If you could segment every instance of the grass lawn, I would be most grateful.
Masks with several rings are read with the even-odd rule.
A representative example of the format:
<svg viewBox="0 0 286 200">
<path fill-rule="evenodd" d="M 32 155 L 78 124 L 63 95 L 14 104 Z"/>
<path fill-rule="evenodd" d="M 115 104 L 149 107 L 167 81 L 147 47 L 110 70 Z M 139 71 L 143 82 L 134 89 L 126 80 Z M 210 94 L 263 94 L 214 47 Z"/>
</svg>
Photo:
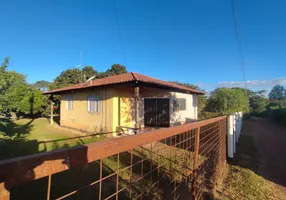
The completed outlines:
<svg viewBox="0 0 286 200">
<path fill-rule="evenodd" d="M 234 200 L 238 199 L 243 200 L 282 200 L 286 199 L 286 193 L 280 189 L 280 186 L 270 181 L 259 175 L 258 169 L 259 161 L 259 155 L 254 143 L 252 136 L 246 133 L 243 133 L 240 138 L 240 142 L 238 146 L 236 155 L 235 159 L 228 164 L 223 176 L 223 180 L 221 182 L 218 186 L 216 193 L 216 200 Z"/>
<path fill-rule="evenodd" d="M 49 151 L 61 148 L 71 147 L 76 145 L 85 144 L 98 141 L 105 139 L 105 137 L 101 136 L 80 136 L 81 132 L 75 131 L 60 127 L 57 123 L 50 125 L 48 119 L 46 118 L 28 119 L 12 120 L 4 118 L 0 118 L 0 160 L 25 155 Z"/>
</svg>

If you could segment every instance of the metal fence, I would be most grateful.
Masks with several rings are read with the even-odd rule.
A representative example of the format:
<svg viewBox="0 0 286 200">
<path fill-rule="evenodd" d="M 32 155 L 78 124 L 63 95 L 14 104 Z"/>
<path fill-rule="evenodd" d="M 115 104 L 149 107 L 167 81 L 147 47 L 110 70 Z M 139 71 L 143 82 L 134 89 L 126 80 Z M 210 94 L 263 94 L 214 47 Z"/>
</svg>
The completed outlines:
<svg viewBox="0 0 286 200">
<path fill-rule="evenodd" d="M 146 133 L 109 140 L 55 151 L 21 157 L 0 162 L 0 199 L 117 199 L 205 199 L 215 183 L 216 178 L 221 172 L 226 160 L 226 129 L 227 121 L 225 116 L 216 118 L 178 126 L 151 131 Z"/>
</svg>

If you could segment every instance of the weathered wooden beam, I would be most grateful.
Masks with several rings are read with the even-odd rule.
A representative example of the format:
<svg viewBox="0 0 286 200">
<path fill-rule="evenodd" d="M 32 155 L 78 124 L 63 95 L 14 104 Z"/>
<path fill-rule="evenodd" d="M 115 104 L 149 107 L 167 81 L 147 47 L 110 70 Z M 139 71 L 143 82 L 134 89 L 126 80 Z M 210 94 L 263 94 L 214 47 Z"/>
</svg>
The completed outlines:
<svg viewBox="0 0 286 200">
<path fill-rule="evenodd" d="M 51 94 L 50 103 L 50 123 L 52 126 L 53 122 L 53 94 Z"/>
<path fill-rule="evenodd" d="M 140 101 L 139 92 L 139 86 L 137 86 L 134 88 L 135 102 L 134 100 L 135 104 L 135 127 L 136 129 L 140 128 L 140 124 L 139 113 L 140 109 L 139 108 L 139 99 Z"/>
</svg>

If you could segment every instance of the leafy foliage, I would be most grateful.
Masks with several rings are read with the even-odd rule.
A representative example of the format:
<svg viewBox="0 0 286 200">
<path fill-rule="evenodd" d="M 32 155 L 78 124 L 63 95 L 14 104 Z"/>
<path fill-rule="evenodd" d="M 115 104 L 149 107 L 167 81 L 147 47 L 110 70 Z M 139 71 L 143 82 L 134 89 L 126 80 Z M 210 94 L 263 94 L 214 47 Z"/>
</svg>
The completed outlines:
<svg viewBox="0 0 286 200">
<path fill-rule="evenodd" d="M 109 69 L 104 72 L 99 72 L 95 70 L 92 66 L 86 66 L 82 69 L 82 73 L 78 68 L 68 69 L 64 71 L 58 76 L 54 80 L 53 84 L 49 85 L 50 89 L 54 89 L 63 87 L 74 84 L 77 84 L 81 82 L 81 80 L 84 82 L 88 79 L 93 76 L 95 76 L 95 80 L 97 78 L 102 78 L 119 74 L 126 73 L 127 73 L 126 67 L 122 65 L 118 64 L 113 64 L 110 69 Z"/>
<path fill-rule="evenodd" d="M 265 115 L 266 107 L 268 104 L 268 100 L 262 96 L 258 95 L 256 95 L 250 98 L 250 102 L 251 112 L 256 115 Z"/>
<path fill-rule="evenodd" d="M 27 114 L 31 115 L 43 112 L 43 110 L 47 107 L 47 103 L 45 100 L 46 97 L 43 96 L 40 91 L 26 83 L 26 76 L 23 75 L 14 71 L 9 71 L 7 70 L 9 62 L 9 56 L 4 61 L 0 68 L 0 114 L 5 115 L 10 115 L 11 113 L 22 114 Z"/>
<path fill-rule="evenodd" d="M 276 87 L 275 85 L 269 94 L 269 99 L 272 100 L 281 100 L 286 98 L 285 90 L 283 86 L 281 85 L 276 85 Z"/>
<path fill-rule="evenodd" d="M 113 64 L 111 67 L 111 69 L 108 69 L 105 73 L 108 75 L 106 76 L 110 76 L 117 75 L 126 73 L 129 71 L 127 71 L 125 66 L 123 65 L 117 64 Z"/>
<path fill-rule="evenodd" d="M 43 92 L 48 91 L 50 86 L 51 86 L 52 83 L 44 80 L 39 80 L 41 81 L 38 81 L 31 85 L 34 87 L 34 88 Z"/>
<path fill-rule="evenodd" d="M 23 97 L 23 98 L 19 105 L 19 111 L 27 115 L 32 115 L 44 112 L 48 104 L 46 96 L 42 95 L 42 92 L 38 90 L 29 90 Z"/>
<path fill-rule="evenodd" d="M 129 72 L 127 71 L 125 66 L 120 64 L 113 64 L 110 69 L 109 69 L 102 73 L 100 75 L 101 78 L 106 77 L 112 76 L 115 75 L 123 74 Z"/>
<path fill-rule="evenodd" d="M 207 104 L 207 110 L 210 112 L 214 112 L 226 114 L 230 114 L 233 112 L 242 111 L 246 112 L 249 111 L 249 106 L 247 94 L 241 89 L 235 88 L 218 88 L 212 92 Z"/>
<path fill-rule="evenodd" d="M 57 88 L 59 88 L 67 86 L 72 84 L 76 84 L 80 83 L 80 77 L 81 73 L 79 69 L 75 68 L 73 69 L 68 69 L 62 72 L 54 81 L 53 85 L 52 86 L 51 85 L 52 89 Z"/>
<path fill-rule="evenodd" d="M 85 81 L 92 77 L 92 76 L 96 76 L 97 79 L 99 77 L 99 73 L 91 66 L 86 66 L 82 69 L 83 73 L 82 71 L 84 78 L 83 76 L 83 81 Z"/>
</svg>

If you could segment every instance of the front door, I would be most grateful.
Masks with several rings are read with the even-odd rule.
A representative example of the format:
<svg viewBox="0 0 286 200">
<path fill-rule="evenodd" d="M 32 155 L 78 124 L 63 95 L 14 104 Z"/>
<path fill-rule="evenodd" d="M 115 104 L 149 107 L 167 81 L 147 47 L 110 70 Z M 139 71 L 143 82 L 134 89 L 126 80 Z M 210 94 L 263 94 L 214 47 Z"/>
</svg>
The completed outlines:
<svg viewBox="0 0 286 200">
<path fill-rule="evenodd" d="M 144 100 L 144 123 L 146 127 L 169 127 L 170 118 L 169 107 L 169 99 L 167 98 L 147 98 L 145 99 Z"/>
</svg>

